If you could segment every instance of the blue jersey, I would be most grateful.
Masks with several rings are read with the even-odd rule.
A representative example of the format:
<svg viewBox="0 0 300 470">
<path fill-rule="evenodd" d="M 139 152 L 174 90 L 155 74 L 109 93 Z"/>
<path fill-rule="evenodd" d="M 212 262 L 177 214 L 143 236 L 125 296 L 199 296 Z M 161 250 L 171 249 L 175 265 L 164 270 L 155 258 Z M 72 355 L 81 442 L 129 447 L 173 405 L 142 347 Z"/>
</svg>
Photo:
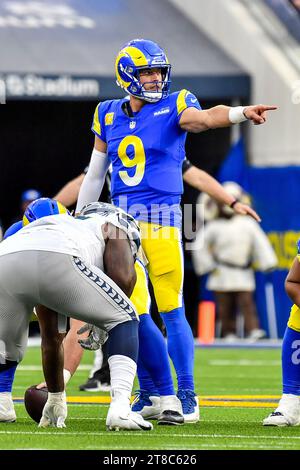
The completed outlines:
<svg viewBox="0 0 300 470">
<path fill-rule="evenodd" d="M 124 111 L 123 107 L 128 98 L 106 101 L 98 105 L 95 111 L 92 130 L 99 138 L 107 144 L 107 153 L 112 165 L 111 184 L 111 190 L 112 200 L 115 205 L 120 206 L 139 220 L 170 225 L 180 226 L 181 220 L 180 201 L 183 190 L 182 173 L 182 166 L 185 156 L 185 148 L 186 132 L 180 128 L 179 123 L 182 112 L 189 107 L 201 108 L 196 97 L 186 90 L 181 90 L 156 103 L 145 103 L 139 112 L 128 116 Z"/>
</svg>

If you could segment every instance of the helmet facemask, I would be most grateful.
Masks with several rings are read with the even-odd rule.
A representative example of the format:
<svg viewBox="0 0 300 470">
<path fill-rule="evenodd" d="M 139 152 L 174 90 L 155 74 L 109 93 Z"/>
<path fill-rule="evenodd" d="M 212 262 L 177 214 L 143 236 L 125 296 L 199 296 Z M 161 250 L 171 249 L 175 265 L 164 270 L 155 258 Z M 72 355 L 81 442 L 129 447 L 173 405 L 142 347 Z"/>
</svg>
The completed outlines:
<svg viewBox="0 0 300 470">
<path fill-rule="evenodd" d="M 157 102 L 167 97 L 169 93 L 170 84 L 170 80 L 169 80 L 171 65 L 167 65 L 163 67 L 142 67 L 137 70 L 137 80 L 139 84 L 140 90 L 140 96 L 137 97 L 151 103 Z M 156 81 L 146 81 L 143 85 L 140 81 L 140 72 L 144 70 L 151 70 L 151 68 L 156 68 L 160 69 L 162 79 L 160 81 L 154 80 Z M 145 89 L 144 85 L 152 83 L 156 85 L 156 90 L 149 90 Z"/>
</svg>

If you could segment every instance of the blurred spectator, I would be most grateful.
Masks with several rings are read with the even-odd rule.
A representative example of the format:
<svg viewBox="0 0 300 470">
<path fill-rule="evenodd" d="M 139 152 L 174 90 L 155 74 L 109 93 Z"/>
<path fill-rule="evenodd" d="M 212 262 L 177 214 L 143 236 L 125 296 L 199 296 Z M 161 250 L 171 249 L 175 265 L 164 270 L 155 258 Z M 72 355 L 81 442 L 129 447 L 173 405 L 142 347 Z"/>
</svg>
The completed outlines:
<svg viewBox="0 0 300 470">
<path fill-rule="evenodd" d="M 23 215 L 28 205 L 33 201 L 43 196 L 41 194 L 38 190 L 34 189 L 28 189 L 24 191 L 21 196 L 21 214 Z"/>
<path fill-rule="evenodd" d="M 275 268 L 277 261 L 276 256 L 267 237 L 258 224 L 253 218 L 236 214 L 227 206 L 222 206 L 206 196 L 200 195 L 201 200 L 205 203 L 206 225 L 198 233 L 192 251 L 192 256 L 195 270 L 198 275 L 209 273 L 207 284 L 207 289 L 213 291 L 215 299 L 218 317 L 221 322 L 222 336 L 230 341 L 237 339 L 236 332 L 236 316 L 239 311 L 243 315 L 245 336 L 254 341 L 265 337 L 265 331 L 260 328 L 253 293 L 255 289 L 255 281 L 253 265 L 261 271 L 267 271 Z M 241 187 L 235 183 L 225 182 L 223 187 L 236 198 L 242 201 L 245 195 Z"/>
<path fill-rule="evenodd" d="M 38 190 L 34 189 L 28 189 L 24 191 L 23 191 L 21 195 L 20 202 L 20 206 L 19 213 L 11 220 L 11 224 L 12 224 L 21 220 L 27 207 L 32 201 L 41 197 L 42 197 L 42 195 Z"/>
</svg>

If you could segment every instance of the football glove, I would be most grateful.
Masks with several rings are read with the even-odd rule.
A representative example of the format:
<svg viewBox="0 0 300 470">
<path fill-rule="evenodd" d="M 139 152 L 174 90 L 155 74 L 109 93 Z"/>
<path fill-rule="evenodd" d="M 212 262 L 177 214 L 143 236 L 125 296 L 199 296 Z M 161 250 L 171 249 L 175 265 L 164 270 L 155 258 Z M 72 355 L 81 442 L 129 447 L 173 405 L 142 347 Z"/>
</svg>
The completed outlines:
<svg viewBox="0 0 300 470">
<path fill-rule="evenodd" d="M 43 427 L 54 426 L 52 427 L 62 428 L 66 427 L 65 422 L 66 417 L 67 419 L 67 411 L 66 396 L 65 392 L 52 393 L 48 392 L 48 399 L 44 407 L 41 419 L 38 427 Z"/>
<path fill-rule="evenodd" d="M 79 339 L 78 342 L 84 350 L 85 349 L 94 351 L 100 349 L 101 346 L 105 343 L 108 338 L 108 336 L 107 332 L 94 325 L 89 324 L 85 324 L 84 326 L 80 328 L 77 332 L 79 335 L 89 331 L 89 335 L 87 338 L 83 339 Z"/>
</svg>

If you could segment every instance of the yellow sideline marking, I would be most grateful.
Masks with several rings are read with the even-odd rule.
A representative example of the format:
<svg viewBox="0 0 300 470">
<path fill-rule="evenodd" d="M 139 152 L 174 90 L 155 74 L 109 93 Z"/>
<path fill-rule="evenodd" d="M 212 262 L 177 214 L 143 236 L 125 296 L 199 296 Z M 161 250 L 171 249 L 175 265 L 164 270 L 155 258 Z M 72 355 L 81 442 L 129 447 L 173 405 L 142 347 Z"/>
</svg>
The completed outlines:
<svg viewBox="0 0 300 470">
<path fill-rule="evenodd" d="M 257 408 L 264 407 L 262 408 L 268 407 L 273 408 L 276 404 L 275 402 L 269 403 L 271 402 L 262 402 L 234 401 L 213 401 L 201 400 L 200 398 L 199 403 L 200 406 L 213 407 L 246 407 Z"/>
<path fill-rule="evenodd" d="M 214 395 L 210 396 L 199 396 L 199 405 L 207 407 L 247 407 L 256 408 L 267 407 L 274 408 L 274 406 L 279 400 L 281 396 L 275 395 Z M 104 396 L 67 396 L 67 403 L 90 404 L 109 404 L 111 400 L 110 395 Z M 23 397 L 15 397 L 14 400 L 23 400 Z"/>
<path fill-rule="evenodd" d="M 199 395 L 199 399 L 215 399 L 236 400 L 244 400 L 251 399 L 249 400 L 264 399 L 271 399 L 278 400 L 282 397 L 278 395 L 209 395 L 211 396 L 206 396 L 200 397 Z"/>
<path fill-rule="evenodd" d="M 111 397 L 109 396 L 99 396 L 95 397 L 85 396 L 67 396 L 67 402 L 70 403 L 92 403 L 109 404 L 111 401 Z"/>
</svg>

